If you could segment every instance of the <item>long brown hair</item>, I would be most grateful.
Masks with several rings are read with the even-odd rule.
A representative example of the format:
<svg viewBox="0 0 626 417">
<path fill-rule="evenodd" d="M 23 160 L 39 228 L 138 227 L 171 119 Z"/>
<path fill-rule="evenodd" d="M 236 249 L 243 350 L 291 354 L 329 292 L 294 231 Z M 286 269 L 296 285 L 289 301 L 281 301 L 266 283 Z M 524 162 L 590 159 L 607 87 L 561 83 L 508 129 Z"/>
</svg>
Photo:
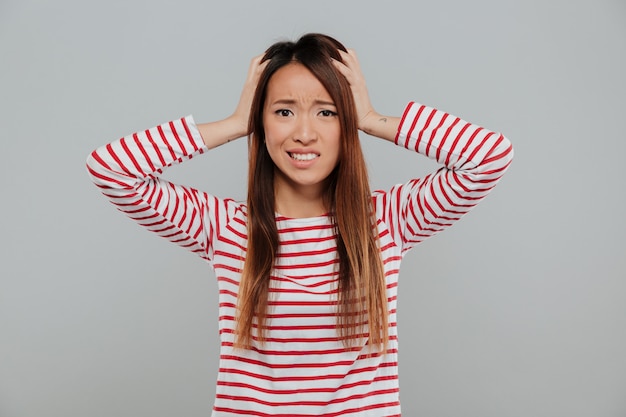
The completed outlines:
<svg viewBox="0 0 626 417">
<path fill-rule="evenodd" d="M 355 104 L 348 81 L 334 66 L 331 59 L 342 61 L 338 50 L 347 51 L 342 44 L 327 35 L 309 34 L 302 37 L 296 42 L 277 42 L 266 51 L 262 61 L 269 61 L 260 79 L 251 108 L 249 146 L 249 162 L 247 206 L 248 214 L 248 246 L 239 288 L 236 330 L 236 347 L 251 347 L 252 329 L 256 327 L 256 337 L 262 343 L 265 339 L 270 277 L 279 246 L 279 241 L 275 217 L 274 164 L 266 148 L 263 121 L 263 111 L 269 80 L 278 69 L 295 61 L 305 66 L 322 84 L 333 99 L 339 116 L 341 136 L 338 164 L 327 179 L 325 201 L 334 217 L 339 263 L 337 306 L 337 330 L 345 346 L 349 347 L 366 334 L 370 345 L 386 350 L 388 339 L 388 313 L 386 285 L 378 241 L 378 236 L 366 167 L 359 140 Z"/>
</svg>

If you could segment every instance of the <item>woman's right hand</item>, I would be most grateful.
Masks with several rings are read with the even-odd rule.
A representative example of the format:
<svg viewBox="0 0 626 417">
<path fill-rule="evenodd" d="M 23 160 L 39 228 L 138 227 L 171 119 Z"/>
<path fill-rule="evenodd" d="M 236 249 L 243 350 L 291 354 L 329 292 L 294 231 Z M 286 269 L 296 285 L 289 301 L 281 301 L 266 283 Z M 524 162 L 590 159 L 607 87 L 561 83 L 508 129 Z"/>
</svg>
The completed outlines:
<svg viewBox="0 0 626 417">
<path fill-rule="evenodd" d="M 240 127 L 242 134 L 241 136 L 247 136 L 250 132 L 248 131 L 249 125 L 250 111 L 258 82 L 262 73 L 269 61 L 261 62 L 263 55 L 258 55 L 251 60 L 247 76 L 240 98 L 239 102 L 231 118 L 233 118 Z"/>
<path fill-rule="evenodd" d="M 239 101 L 233 114 L 227 118 L 216 122 L 199 124 L 198 127 L 204 142 L 209 149 L 214 148 L 227 142 L 246 136 L 250 133 L 248 129 L 249 125 L 250 112 L 257 85 L 261 75 L 266 66 L 269 61 L 261 62 L 263 55 L 259 55 L 252 59 Z"/>
</svg>

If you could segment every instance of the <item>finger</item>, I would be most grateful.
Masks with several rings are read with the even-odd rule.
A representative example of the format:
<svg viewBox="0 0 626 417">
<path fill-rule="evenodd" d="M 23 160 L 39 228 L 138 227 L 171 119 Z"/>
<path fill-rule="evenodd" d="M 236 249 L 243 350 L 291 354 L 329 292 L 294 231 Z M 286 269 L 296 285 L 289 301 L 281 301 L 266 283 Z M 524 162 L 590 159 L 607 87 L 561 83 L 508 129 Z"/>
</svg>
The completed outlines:
<svg viewBox="0 0 626 417">
<path fill-rule="evenodd" d="M 331 58 L 332 62 L 337 69 L 345 76 L 347 77 L 350 71 L 349 67 L 344 63 L 338 60 L 337 59 Z"/>
<path fill-rule="evenodd" d="M 252 58 L 249 65 L 249 73 L 253 73 L 259 65 L 261 57 L 259 56 L 255 56 L 257 57 Z"/>
<path fill-rule="evenodd" d="M 339 50 L 340 56 L 341 54 L 342 59 L 347 66 L 356 70 L 359 70 L 360 68 L 359 62 L 356 53 L 353 49 L 347 49 L 347 52 L 346 52 Z"/>
</svg>

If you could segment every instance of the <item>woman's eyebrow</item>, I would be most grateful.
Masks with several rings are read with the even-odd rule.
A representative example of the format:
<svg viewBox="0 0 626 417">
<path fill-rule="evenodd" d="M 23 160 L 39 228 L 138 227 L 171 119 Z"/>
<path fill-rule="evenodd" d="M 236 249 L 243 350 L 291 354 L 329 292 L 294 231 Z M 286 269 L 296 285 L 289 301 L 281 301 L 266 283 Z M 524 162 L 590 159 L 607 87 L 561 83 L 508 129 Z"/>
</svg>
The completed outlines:
<svg viewBox="0 0 626 417">
<path fill-rule="evenodd" d="M 297 100 L 291 99 L 279 99 L 274 101 L 270 104 L 275 105 L 293 105 L 297 104 Z M 335 102 L 325 100 L 321 100 L 317 99 L 319 100 L 314 100 L 313 104 L 320 105 L 335 106 Z"/>
</svg>

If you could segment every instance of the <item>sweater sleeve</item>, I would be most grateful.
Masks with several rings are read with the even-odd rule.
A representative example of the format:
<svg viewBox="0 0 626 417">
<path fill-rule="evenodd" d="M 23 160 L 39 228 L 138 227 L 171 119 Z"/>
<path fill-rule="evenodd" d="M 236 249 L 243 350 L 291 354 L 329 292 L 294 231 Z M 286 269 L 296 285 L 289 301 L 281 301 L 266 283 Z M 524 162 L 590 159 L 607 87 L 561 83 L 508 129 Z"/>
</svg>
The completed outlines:
<svg viewBox="0 0 626 417">
<path fill-rule="evenodd" d="M 221 202 L 214 197 L 191 188 L 174 184 L 158 177 L 168 167 L 208 151 L 191 115 L 144 131 L 132 134 L 94 150 L 87 158 L 87 169 L 94 183 L 115 206 L 138 224 L 209 261 L 213 254 L 213 238 L 216 233 Z"/>
<path fill-rule="evenodd" d="M 442 165 L 437 171 L 419 179 L 414 179 L 404 184 L 397 185 L 387 192 L 374 194 L 378 216 L 386 225 L 395 243 L 400 247 L 403 254 L 420 242 L 450 226 L 480 202 L 493 188 L 508 168 L 513 156 L 513 149 L 510 141 L 501 134 L 487 130 L 444 112 L 412 102 L 407 105 L 400 123 L 395 141 L 398 145 L 417 152 L 435 160 Z"/>
</svg>

